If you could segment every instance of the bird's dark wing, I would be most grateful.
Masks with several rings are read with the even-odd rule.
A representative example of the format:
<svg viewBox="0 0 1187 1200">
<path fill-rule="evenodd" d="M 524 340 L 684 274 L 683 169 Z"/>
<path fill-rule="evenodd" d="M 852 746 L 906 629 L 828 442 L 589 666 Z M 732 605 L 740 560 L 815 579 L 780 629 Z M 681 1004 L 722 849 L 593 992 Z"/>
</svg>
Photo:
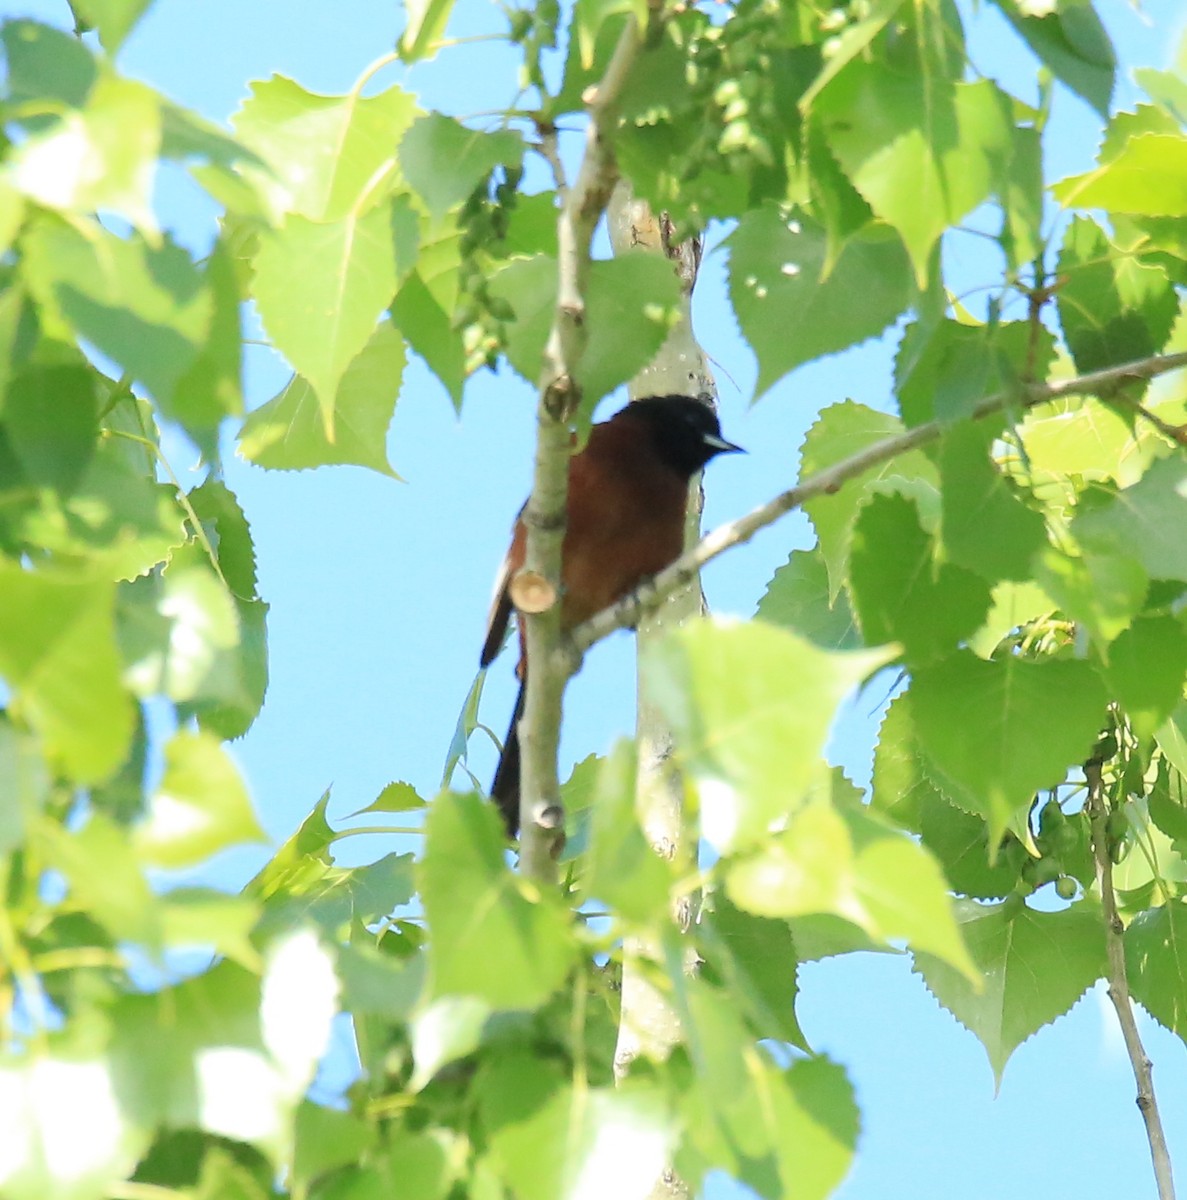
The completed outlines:
<svg viewBox="0 0 1187 1200">
<path fill-rule="evenodd" d="M 512 572 L 512 559 L 510 553 L 504 560 L 497 579 L 487 620 L 485 637 L 480 656 L 480 666 L 484 668 L 490 664 L 501 650 L 506 634 L 512 609 L 512 605 L 508 587 Z"/>
</svg>

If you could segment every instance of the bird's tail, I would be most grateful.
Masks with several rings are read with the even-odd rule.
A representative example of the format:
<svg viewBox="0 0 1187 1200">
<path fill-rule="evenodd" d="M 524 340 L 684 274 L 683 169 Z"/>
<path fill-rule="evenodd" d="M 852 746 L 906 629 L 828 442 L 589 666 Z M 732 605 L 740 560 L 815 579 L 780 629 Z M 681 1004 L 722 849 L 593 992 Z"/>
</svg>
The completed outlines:
<svg viewBox="0 0 1187 1200">
<path fill-rule="evenodd" d="M 525 683 L 521 681 L 516 702 L 495 775 L 492 781 L 490 792 L 492 800 L 499 806 L 509 837 L 514 838 L 518 835 L 519 819 L 521 758 L 518 725 L 523 714 L 525 699 Z"/>
</svg>

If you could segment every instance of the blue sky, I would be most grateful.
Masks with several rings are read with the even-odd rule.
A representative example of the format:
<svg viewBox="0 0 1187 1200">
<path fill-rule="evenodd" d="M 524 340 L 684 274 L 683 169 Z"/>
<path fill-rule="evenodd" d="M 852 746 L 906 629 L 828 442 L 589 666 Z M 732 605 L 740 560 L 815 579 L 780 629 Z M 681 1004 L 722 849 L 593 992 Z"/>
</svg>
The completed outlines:
<svg viewBox="0 0 1187 1200">
<path fill-rule="evenodd" d="M 267 830 L 278 841 L 289 835 L 327 786 L 333 786 L 332 816 L 362 808 L 394 777 L 433 794 L 460 705 L 473 678 L 492 580 L 528 481 L 534 396 L 510 373 L 474 380 L 460 422 L 443 390 L 416 363 L 409 370 L 389 438 L 390 457 L 404 484 L 352 467 L 297 473 L 265 472 L 227 456 L 226 472 L 254 527 L 262 593 L 270 603 L 271 685 L 264 712 L 236 750 Z M 861 956 L 803 969 L 800 1020 L 810 1041 L 846 1065 L 857 1088 L 864 1126 L 855 1169 L 838 1195 L 845 1200 L 1035 1200 L 1153 1195 L 1153 1185 L 1129 1068 L 1101 993 L 1085 997 L 1068 1017 L 1017 1050 L 997 1097 L 981 1045 L 932 1000 L 901 957 Z M 344 92 L 367 64 L 391 48 L 403 20 L 399 3 L 372 0 L 158 0 L 120 53 L 120 67 L 216 121 L 225 122 L 246 95 L 248 82 L 282 72 L 315 91 Z M 707 481 L 706 524 L 738 515 L 794 481 L 803 434 L 821 406 L 848 398 L 888 408 L 894 336 L 797 371 L 751 409 L 755 368 L 725 302 L 724 255 L 708 253 L 696 295 L 695 324 L 719 377 L 723 430 L 752 453 L 713 464 Z M 633 720 L 633 643 L 620 634 L 592 655 L 568 697 L 563 753 L 568 762 L 605 749 Z M 514 58 L 495 42 L 460 46 L 403 78 L 425 105 L 463 116 L 508 105 L 515 96 Z M 713 610 L 748 616 L 788 551 L 812 543 L 806 520 L 795 514 L 709 567 L 703 584 Z M 1155 0 L 1141 14 L 1120 0 L 1098 5 L 1127 66 L 1170 64 L 1182 31 L 1181 0 Z M 1187 1180 L 1187 1056 L 1179 1040 L 1144 1021 L 1172 1154 Z M 1099 136 L 1098 121 L 1084 104 L 1061 90 L 1046 148 L 1056 177 L 1090 166 Z M 976 61 L 1024 96 L 1034 63 L 991 9 L 969 23 Z M 214 211 L 180 174 L 161 178 L 161 219 L 185 243 L 201 248 L 212 234 Z M 834 741 L 835 758 L 865 782 L 877 696 L 857 704 Z M 284 384 L 288 369 L 266 350 L 253 349 L 246 358 L 249 406 L 264 402 Z M 967 238 L 947 258 L 962 287 L 995 280 L 998 266 Z M 501 732 L 512 698 L 511 666 L 504 661 L 491 673 L 483 717 Z M 66 0 L 0 0 L 0 14 L 71 24 Z M 499 29 L 498 9 L 482 0 L 460 0 L 453 34 Z M 236 887 L 255 870 L 261 855 L 242 853 L 220 864 L 219 881 Z M 357 838 L 342 845 L 353 862 L 403 847 L 397 839 Z M 173 466 L 186 484 L 199 482 L 193 453 L 177 442 Z M 494 754 L 476 749 L 474 769 L 486 778 Z M 708 1193 L 716 1200 L 744 1193 L 719 1180 Z M 1135 94 L 1127 70 L 1117 104 L 1131 107 Z M 387 69 L 379 84 L 401 80 L 400 69 Z"/>
</svg>

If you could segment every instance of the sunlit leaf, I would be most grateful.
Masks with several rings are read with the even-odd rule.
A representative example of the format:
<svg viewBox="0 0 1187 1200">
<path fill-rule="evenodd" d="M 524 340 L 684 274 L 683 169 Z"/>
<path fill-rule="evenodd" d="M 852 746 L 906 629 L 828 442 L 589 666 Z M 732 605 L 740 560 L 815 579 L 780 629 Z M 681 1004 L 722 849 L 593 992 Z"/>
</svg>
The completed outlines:
<svg viewBox="0 0 1187 1200">
<path fill-rule="evenodd" d="M 129 746 L 133 724 L 130 700 L 122 686 L 113 625 L 114 586 L 101 582 L 76 582 L 44 572 L 26 571 L 15 565 L 0 563 L 0 669 L 0 674 L 14 691 L 14 708 L 42 738 L 49 758 L 71 777 L 83 782 L 97 782 L 115 770 Z"/>
<path fill-rule="evenodd" d="M 231 122 L 241 142 L 261 156 L 269 170 L 246 170 L 269 202 L 274 220 L 291 211 L 314 221 L 337 222 L 358 209 L 368 188 L 374 186 L 382 174 L 394 182 L 397 144 L 418 113 L 414 96 L 394 86 L 372 97 L 355 90 L 345 95 L 318 95 L 282 75 L 252 84 L 251 93 Z"/>
<path fill-rule="evenodd" d="M 104 1058 L 63 1047 L 60 1051 L 0 1059 L 0 1121 L 5 1131 L 4 1152 L 0 1157 L 0 1189 L 9 1200 L 72 1200 L 105 1195 L 129 1174 L 149 1144 L 152 1123 L 130 1120 L 121 1099 L 118 1076 Z"/>
<path fill-rule="evenodd" d="M 79 215 L 99 211 L 119 214 L 145 233 L 154 234 L 157 227 L 151 204 L 156 163 L 161 144 L 161 118 L 158 95 L 145 84 L 101 74 L 87 96 L 84 108 L 63 111 L 57 123 L 19 145 L 13 158 L 11 179 L 24 194 L 46 208 Z"/>
<path fill-rule="evenodd" d="M 943 230 L 958 221 L 989 196 L 1012 149 L 1012 126 L 1007 98 L 990 80 L 957 84 L 930 70 L 899 71 L 877 62 L 855 62 L 839 73 L 815 103 L 823 118 L 829 143 L 847 174 L 874 211 L 901 233 L 921 285 L 926 281 L 930 254 Z"/>
<path fill-rule="evenodd" d="M 1053 185 L 1050 190 L 1065 207 L 1090 207 L 1119 212 L 1164 216 L 1187 216 L 1187 135 L 1148 134 L 1132 138 L 1115 157 L 1092 171 L 1065 179 Z"/>
<path fill-rule="evenodd" d="M 264 467 L 288 470 L 347 463 L 365 466 L 397 479 L 386 454 L 386 436 L 400 390 L 405 360 L 403 340 L 391 323 L 377 325 L 367 344 L 347 366 L 333 398 L 333 441 L 328 440 L 317 393 L 305 379 L 295 375 L 279 394 L 249 414 L 240 433 L 239 450 L 243 457 Z"/>
<path fill-rule="evenodd" d="M 477 796 L 445 793 L 433 801 L 426 825 L 426 851 L 420 869 L 421 894 L 433 939 L 430 945 L 430 988 L 432 996 L 473 995 L 494 1008 L 531 1008 L 543 1003 L 564 978 L 572 959 L 568 913 L 550 893 L 538 893 L 509 870 L 503 859 L 504 833 L 496 810 Z"/>
<path fill-rule="evenodd" d="M 703 835 L 720 853 L 750 843 L 799 806 L 819 774 L 821 754 L 836 708 L 861 681 L 886 661 L 886 650 L 830 654 L 782 630 L 757 622 L 742 624 L 702 620 L 687 625 L 644 651 L 649 693 L 671 724 L 681 764 L 698 787 Z"/>
<path fill-rule="evenodd" d="M 553 1078 L 551 1069 L 520 1056 L 501 1062 L 483 1078 L 480 1093 L 484 1121 L 490 1128 L 491 1155 L 504 1179 L 523 1200 L 573 1200 L 596 1195 L 644 1196 L 662 1173 L 675 1140 L 675 1124 L 663 1091 L 648 1083 L 629 1081 L 620 1088 L 579 1088 Z"/>
<path fill-rule="evenodd" d="M 26 279 L 40 302 L 116 362 L 135 379 L 141 381 L 168 413 L 178 383 L 206 345 L 214 312 L 214 299 L 204 277 L 186 252 L 167 238 L 155 246 L 137 236 L 122 239 L 93 224 L 86 235 L 65 222 L 47 216 L 34 223 L 23 239 Z"/>
<path fill-rule="evenodd" d="M 1154 464 L 1137 483 L 1116 493 L 1108 503 L 1078 514 L 1072 525 L 1072 533 L 1088 550 L 1136 559 L 1151 578 L 1187 581 L 1187 540 L 1178 535 L 1187 517 L 1187 465 L 1179 456 L 1172 456 Z"/>
<path fill-rule="evenodd" d="M 265 328 L 279 350 L 313 389 L 319 402 L 327 440 L 334 441 L 337 393 L 346 370 L 375 333 L 376 323 L 395 295 L 401 269 L 407 270 L 412 264 L 398 262 L 399 242 L 392 206 L 382 203 L 361 214 L 353 211 L 338 220 L 315 222 L 299 214 L 290 214 L 276 231 L 264 233 L 256 260 L 254 293 Z"/>
<path fill-rule="evenodd" d="M 182 731 L 176 734 L 165 747 L 165 774 L 150 801 L 145 823 L 137 830 L 136 845 L 141 858 L 151 865 L 175 869 L 195 865 L 228 846 L 267 839 L 256 820 L 244 783 L 234 763 L 212 735 Z"/>
</svg>

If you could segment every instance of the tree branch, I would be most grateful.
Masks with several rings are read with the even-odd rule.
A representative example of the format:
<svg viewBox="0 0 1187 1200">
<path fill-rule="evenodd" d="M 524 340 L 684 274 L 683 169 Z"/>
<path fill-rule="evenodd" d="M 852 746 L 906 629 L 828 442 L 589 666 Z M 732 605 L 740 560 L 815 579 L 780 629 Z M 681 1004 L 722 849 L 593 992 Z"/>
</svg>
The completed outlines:
<svg viewBox="0 0 1187 1200">
<path fill-rule="evenodd" d="M 1091 763 L 1084 766 L 1089 788 L 1088 808 L 1090 819 L 1095 872 L 1103 909 L 1108 967 L 1108 994 L 1116 1012 L 1137 1087 L 1136 1103 L 1144 1120 L 1158 1192 L 1159 1200 L 1174 1200 L 1175 1195 L 1171 1162 L 1163 1131 L 1152 1079 L 1152 1065 L 1144 1049 L 1138 1030 L 1127 980 L 1122 923 L 1118 915 L 1112 877 L 1112 860 L 1108 839 L 1108 812 L 1103 793 L 1100 765 Z"/>
<path fill-rule="evenodd" d="M 587 343 L 584 302 L 593 232 L 608 202 L 618 174 L 611 141 L 619 96 L 641 46 L 641 34 L 635 17 L 629 14 L 605 75 L 589 103 L 589 121 L 585 151 L 576 180 L 567 191 L 558 220 L 558 300 L 545 352 L 537 416 L 537 443 L 532 493 L 523 517 L 527 532 L 524 570 L 542 576 L 560 596 L 561 553 L 564 536 L 570 442 L 569 421 L 581 397 L 576 372 Z M 559 604 L 554 601 L 547 610 L 524 618 L 528 663 L 524 714 L 519 727 L 522 767 L 520 805 L 520 868 L 529 876 L 547 882 L 555 877 L 554 861 L 563 833 L 557 762 L 563 691 L 573 669 L 571 656 L 556 653 L 561 641 Z"/>
<path fill-rule="evenodd" d="M 789 489 L 740 518 L 711 530 L 696 546 L 655 577 L 573 630 L 568 640 L 568 651 L 576 664 L 588 648 L 617 629 L 636 625 L 644 614 L 659 606 L 665 599 L 694 578 L 703 566 L 730 548 L 747 541 L 759 531 L 818 495 L 832 494 L 859 475 L 906 452 L 937 440 L 952 424 L 933 420 L 871 445 Z M 1053 399 L 1071 395 L 1105 394 L 1136 380 L 1147 380 L 1187 366 L 1187 352 L 1144 359 L 1047 385 L 1032 384 L 994 394 L 979 401 L 969 417 L 977 421 L 1011 407 L 1026 410 Z"/>
</svg>

